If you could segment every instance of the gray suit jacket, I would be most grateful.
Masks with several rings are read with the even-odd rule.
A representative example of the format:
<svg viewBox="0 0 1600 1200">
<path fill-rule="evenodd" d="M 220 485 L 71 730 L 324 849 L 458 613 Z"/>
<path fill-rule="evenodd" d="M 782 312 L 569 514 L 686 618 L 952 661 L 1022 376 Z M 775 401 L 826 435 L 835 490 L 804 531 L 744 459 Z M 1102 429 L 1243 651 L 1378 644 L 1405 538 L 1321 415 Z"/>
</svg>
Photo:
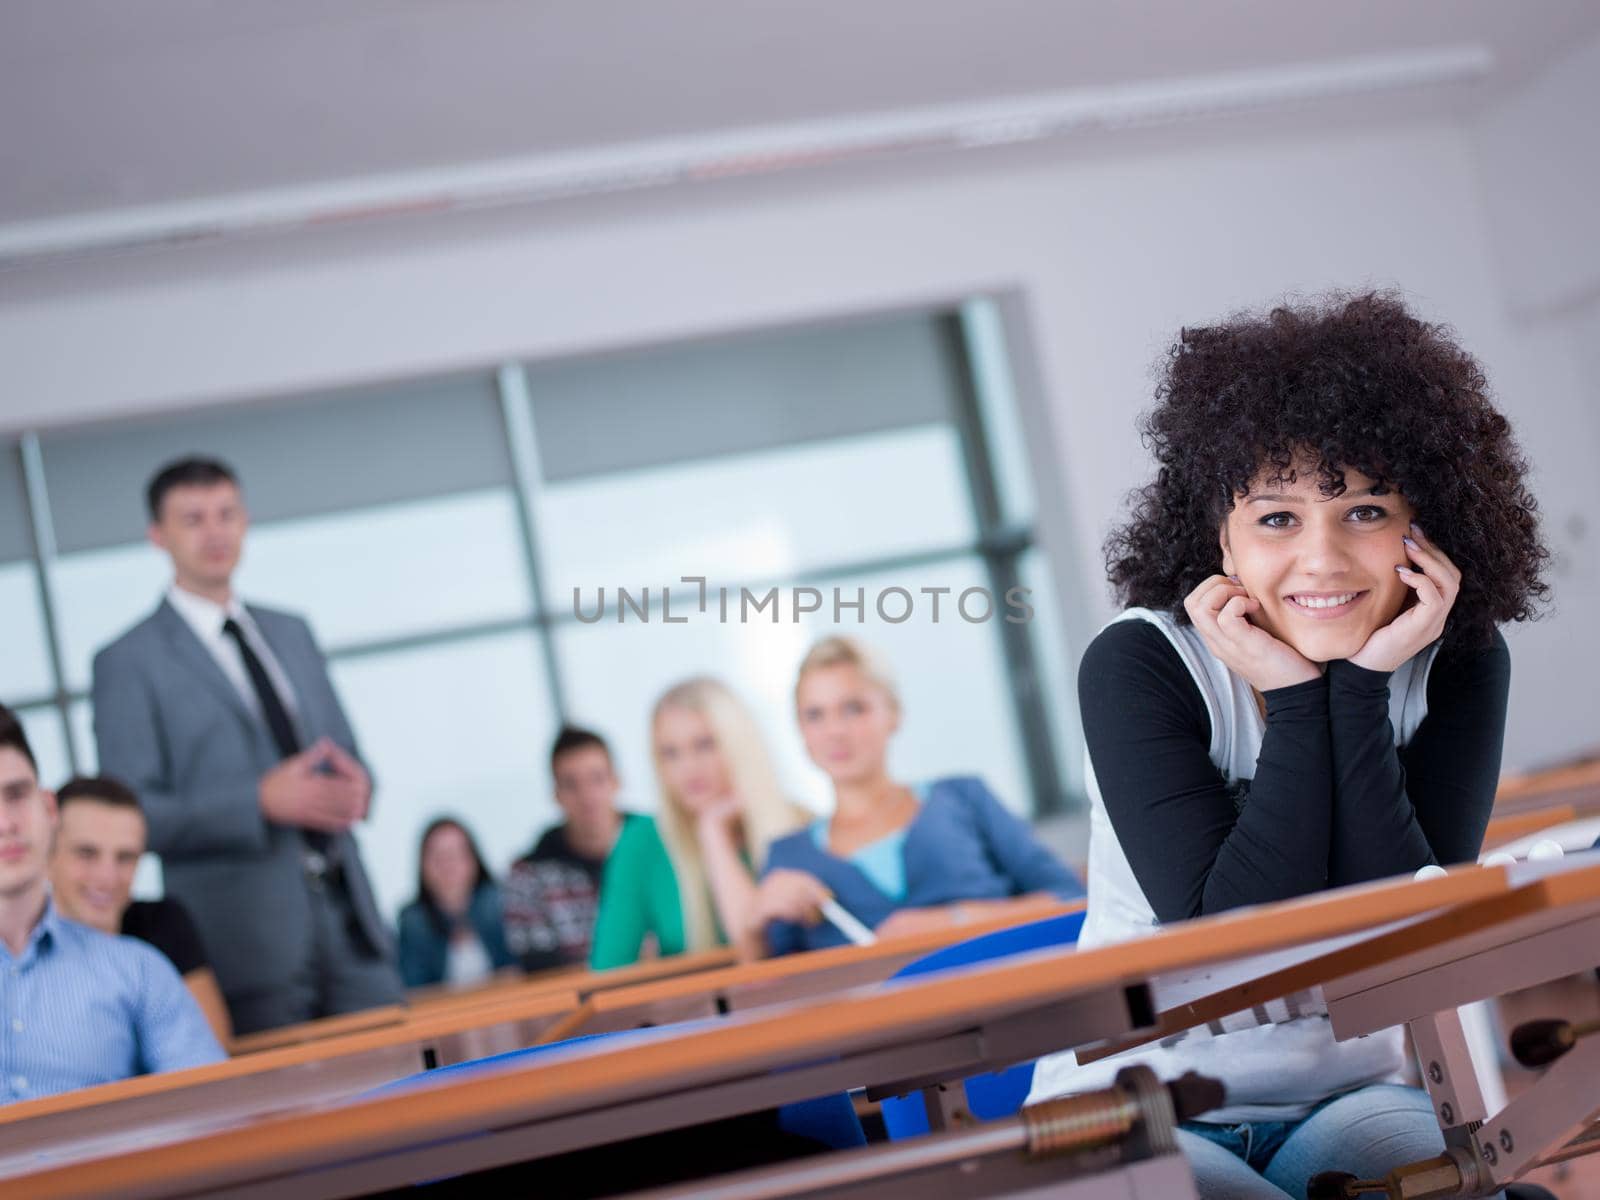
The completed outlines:
<svg viewBox="0 0 1600 1200">
<path fill-rule="evenodd" d="M 154 613 L 97 654 L 93 666 L 93 710 L 100 769 L 136 789 L 149 820 L 150 846 L 162 859 L 166 887 L 193 915 L 225 995 L 231 999 L 275 990 L 306 967 L 311 955 L 312 911 L 302 864 L 303 843 L 299 830 L 267 822 L 259 808 L 258 780 L 281 760 L 265 722 L 255 715 L 178 612 L 164 600 Z M 325 735 L 356 755 L 354 736 L 333 689 L 323 657 L 305 620 L 291 614 L 250 606 L 248 610 L 294 688 L 300 729 L 307 745 Z M 341 865 L 360 930 L 372 948 L 390 957 L 391 939 L 380 918 L 352 836 L 335 837 L 330 853 Z"/>
</svg>

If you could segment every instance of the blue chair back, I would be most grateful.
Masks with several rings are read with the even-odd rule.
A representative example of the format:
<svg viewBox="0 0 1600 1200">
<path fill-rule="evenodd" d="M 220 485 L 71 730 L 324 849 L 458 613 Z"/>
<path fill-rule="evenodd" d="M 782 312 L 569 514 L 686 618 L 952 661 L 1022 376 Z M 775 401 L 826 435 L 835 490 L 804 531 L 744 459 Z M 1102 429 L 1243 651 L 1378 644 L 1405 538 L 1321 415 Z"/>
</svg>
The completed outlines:
<svg viewBox="0 0 1600 1200">
<path fill-rule="evenodd" d="M 974 964 L 1041 949 L 1074 945 L 1080 933 L 1085 913 L 1081 910 L 986 934 L 940 949 L 901 968 L 892 978 L 899 979 Z M 1034 1064 L 1030 1062 L 995 1072 L 972 1076 L 964 1081 L 967 1111 L 980 1120 L 992 1120 L 1014 1114 L 1025 1100 L 1031 1086 Z M 928 1133 L 930 1129 L 922 1095 L 885 1098 L 880 1107 L 889 1139 L 898 1140 Z"/>
</svg>

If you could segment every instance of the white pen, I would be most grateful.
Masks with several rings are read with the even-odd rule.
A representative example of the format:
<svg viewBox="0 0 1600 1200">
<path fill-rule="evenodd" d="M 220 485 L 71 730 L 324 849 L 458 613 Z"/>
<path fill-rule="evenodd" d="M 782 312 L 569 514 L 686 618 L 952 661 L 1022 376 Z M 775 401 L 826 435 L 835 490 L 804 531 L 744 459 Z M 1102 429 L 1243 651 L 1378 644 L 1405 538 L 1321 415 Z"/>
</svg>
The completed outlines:
<svg viewBox="0 0 1600 1200">
<path fill-rule="evenodd" d="M 872 945 L 878 940 L 872 931 L 830 897 L 821 901 L 820 910 L 825 919 L 835 926 L 848 940 L 857 945 Z"/>
</svg>

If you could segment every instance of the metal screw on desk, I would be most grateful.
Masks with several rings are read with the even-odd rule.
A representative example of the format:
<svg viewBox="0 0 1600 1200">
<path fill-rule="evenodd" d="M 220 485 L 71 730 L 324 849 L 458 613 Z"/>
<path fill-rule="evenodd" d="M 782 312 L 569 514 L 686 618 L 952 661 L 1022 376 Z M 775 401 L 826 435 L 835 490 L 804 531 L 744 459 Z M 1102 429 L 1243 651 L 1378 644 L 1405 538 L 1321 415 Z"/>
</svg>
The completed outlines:
<svg viewBox="0 0 1600 1200">
<path fill-rule="evenodd" d="M 1438 1084 L 1442 1082 L 1443 1073 L 1440 1065 L 1436 1060 L 1430 1063 L 1428 1070 L 1429 1076 L 1433 1083 Z"/>
<path fill-rule="evenodd" d="M 1453 1107 L 1448 1103 L 1444 1103 L 1441 1107 L 1441 1117 L 1446 1125 L 1454 1125 L 1454 1114 Z"/>
<path fill-rule="evenodd" d="M 1493 1145 L 1485 1143 L 1482 1147 L 1482 1154 L 1484 1158 L 1491 1166 L 1497 1163 L 1498 1155 Z"/>
<path fill-rule="evenodd" d="M 1512 1136 L 1509 1130 L 1502 1130 L 1499 1135 L 1499 1142 L 1502 1149 L 1507 1153 L 1511 1153 L 1514 1148 L 1514 1144 Z"/>
</svg>

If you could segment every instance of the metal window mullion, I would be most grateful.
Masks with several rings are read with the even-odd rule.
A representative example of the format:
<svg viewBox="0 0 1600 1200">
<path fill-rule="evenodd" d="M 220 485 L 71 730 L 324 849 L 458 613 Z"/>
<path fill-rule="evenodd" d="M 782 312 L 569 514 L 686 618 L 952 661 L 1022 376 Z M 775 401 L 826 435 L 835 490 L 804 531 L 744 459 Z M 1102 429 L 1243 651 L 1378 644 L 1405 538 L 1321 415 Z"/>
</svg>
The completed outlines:
<svg viewBox="0 0 1600 1200">
<path fill-rule="evenodd" d="M 20 699 L 13 699 L 6 701 L 5 706 L 15 714 L 20 715 L 35 710 L 45 708 L 58 709 L 58 696 L 54 694 L 42 696 L 24 697 Z M 78 699 L 78 696 L 70 696 L 69 699 Z"/>
<path fill-rule="evenodd" d="M 37 433 L 30 431 L 22 435 L 18 449 L 25 487 L 34 554 L 35 572 L 45 629 L 54 693 L 52 699 L 61 721 L 71 772 L 78 775 L 82 759 L 70 715 L 71 698 L 68 687 L 55 600 L 54 570 L 58 555 L 48 497 L 41 446 Z"/>
<path fill-rule="evenodd" d="M 555 647 L 552 621 L 547 620 L 541 553 L 538 532 L 537 500 L 542 484 L 531 398 L 526 372 L 519 363 L 501 365 L 497 373 L 497 387 L 511 465 L 525 565 L 533 600 L 533 610 L 544 670 L 558 724 L 566 724 L 568 713 L 559 660 Z"/>
<path fill-rule="evenodd" d="M 974 513 L 979 527 L 982 555 L 994 594 L 1003 600 L 1013 588 L 1020 587 L 1019 550 L 1012 547 L 1016 533 L 1007 527 L 978 389 L 981 385 L 973 362 L 970 317 L 964 312 L 949 319 L 955 334 L 952 340 L 959 363 L 956 419 Z M 1034 795 L 1034 817 L 1063 812 L 1067 802 L 1039 677 L 1037 653 L 1028 623 L 994 622 L 1010 684 L 1011 697 Z"/>
</svg>

